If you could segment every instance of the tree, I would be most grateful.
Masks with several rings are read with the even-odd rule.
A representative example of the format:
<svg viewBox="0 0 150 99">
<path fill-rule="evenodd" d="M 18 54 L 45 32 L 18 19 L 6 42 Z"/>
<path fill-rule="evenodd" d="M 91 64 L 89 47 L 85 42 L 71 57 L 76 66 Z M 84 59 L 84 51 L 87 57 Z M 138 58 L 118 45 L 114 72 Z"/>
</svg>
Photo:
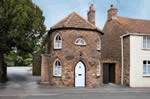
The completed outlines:
<svg viewBox="0 0 150 99">
<path fill-rule="evenodd" d="M 44 24 L 45 17 L 44 19 L 44 17 L 41 9 L 30 0 L 0 0 L 0 43 L 1 41 L 0 48 L 0 75 L 1 77 L 3 73 L 2 69 L 3 63 L 3 56 L 11 51 L 11 50 L 16 49 L 24 53 L 24 54 L 28 53 L 32 53 L 34 48 L 41 37 L 44 35 L 46 28 Z"/>
</svg>

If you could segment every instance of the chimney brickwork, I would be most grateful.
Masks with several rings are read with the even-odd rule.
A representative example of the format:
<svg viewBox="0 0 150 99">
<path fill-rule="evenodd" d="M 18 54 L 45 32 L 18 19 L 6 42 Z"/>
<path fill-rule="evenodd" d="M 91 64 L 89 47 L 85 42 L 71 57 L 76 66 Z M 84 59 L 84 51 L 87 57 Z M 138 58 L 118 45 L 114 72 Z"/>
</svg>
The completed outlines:
<svg viewBox="0 0 150 99">
<path fill-rule="evenodd" d="M 108 20 L 109 20 L 113 19 L 111 18 L 117 16 L 118 9 L 113 7 L 113 5 L 111 5 L 109 10 L 108 11 Z"/>
<path fill-rule="evenodd" d="M 95 25 L 95 12 L 94 5 L 92 3 L 91 5 L 88 12 L 88 21 L 93 24 Z"/>
</svg>

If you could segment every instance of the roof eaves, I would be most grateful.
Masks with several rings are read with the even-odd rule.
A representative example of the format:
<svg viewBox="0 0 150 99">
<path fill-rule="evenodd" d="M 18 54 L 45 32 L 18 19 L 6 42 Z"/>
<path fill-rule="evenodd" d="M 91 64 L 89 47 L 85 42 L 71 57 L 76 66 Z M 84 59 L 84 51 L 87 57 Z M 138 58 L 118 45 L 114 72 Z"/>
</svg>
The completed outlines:
<svg viewBox="0 0 150 99">
<path fill-rule="evenodd" d="M 126 33 L 128 34 L 121 35 L 120 38 L 123 38 L 130 35 L 143 36 L 147 36 L 145 35 L 149 36 L 150 34 L 140 33 Z"/>
<path fill-rule="evenodd" d="M 65 27 L 61 28 L 58 28 L 50 29 L 48 33 L 51 33 L 57 30 L 72 29 L 76 29 L 83 30 L 91 31 L 95 31 L 102 34 L 103 36 L 104 32 L 103 31 L 96 28 L 97 29 L 93 29 L 83 28 L 69 27 Z"/>
</svg>

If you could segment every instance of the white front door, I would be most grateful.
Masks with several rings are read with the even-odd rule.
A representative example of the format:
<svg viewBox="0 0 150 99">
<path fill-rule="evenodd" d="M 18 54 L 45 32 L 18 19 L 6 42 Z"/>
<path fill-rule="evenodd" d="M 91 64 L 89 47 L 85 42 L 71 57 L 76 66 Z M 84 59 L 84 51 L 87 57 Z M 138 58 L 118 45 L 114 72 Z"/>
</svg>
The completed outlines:
<svg viewBox="0 0 150 99">
<path fill-rule="evenodd" d="M 85 87 L 85 67 L 83 63 L 82 62 L 78 62 L 75 68 L 75 87 Z"/>
</svg>

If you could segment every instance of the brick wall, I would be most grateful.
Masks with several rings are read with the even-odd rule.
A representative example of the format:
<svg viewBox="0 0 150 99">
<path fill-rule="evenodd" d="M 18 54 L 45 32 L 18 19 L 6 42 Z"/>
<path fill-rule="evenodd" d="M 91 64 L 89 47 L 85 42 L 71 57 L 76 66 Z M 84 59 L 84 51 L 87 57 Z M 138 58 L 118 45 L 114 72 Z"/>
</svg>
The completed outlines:
<svg viewBox="0 0 150 99">
<path fill-rule="evenodd" d="M 130 78 L 129 80 L 130 76 L 130 37 L 128 36 L 126 37 L 124 37 L 123 40 L 123 51 L 124 65 L 123 63 L 124 67 L 123 78 L 123 84 L 127 86 L 129 86 L 129 82 Z"/>
<path fill-rule="evenodd" d="M 51 55 L 50 59 L 50 63 L 49 67 L 50 71 L 50 75 L 49 80 L 50 78 L 50 84 L 57 87 L 74 87 L 74 71 L 76 64 L 80 61 L 81 61 L 85 64 L 86 72 L 86 87 L 96 87 L 100 85 L 100 77 L 97 77 L 97 63 L 100 59 L 101 61 L 101 51 L 97 51 L 97 39 L 102 35 L 96 32 L 83 30 L 59 30 L 52 33 L 50 39 L 51 45 L 48 52 L 50 52 L 49 54 Z M 61 62 L 62 70 L 62 75 L 61 77 L 57 77 L 53 76 L 53 62 L 54 62 L 57 57 Z M 61 35 L 62 39 L 62 48 L 63 49 L 59 50 L 54 49 L 54 44 L 53 40 L 56 33 L 58 33 Z M 86 44 L 86 45 L 81 46 L 75 45 L 75 40 L 78 38 L 82 38 L 85 40 Z M 68 56 L 73 56 L 73 58 L 71 59 L 67 59 L 66 57 Z"/>
<path fill-rule="evenodd" d="M 42 55 L 41 69 L 41 83 L 46 83 L 44 82 L 48 83 L 49 81 L 49 65 L 50 59 L 49 55 L 45 54 Z"/>
<path fill-rule="evenodd" d="M 121 44 L 120 36 L 127 33 L 126 32 L 115 20 L 111 20 L 107 21 L 105 25 L 103 30 L 105 34 L 102 37 L 102 49 L 101 54 L 102 52 L 102 58 L 103 62 L 107 61 L 111 61 L 113 63 L 117 63 L 119 66 L 119 71 L 118 70 L 119 75 L 120 77 L 119 79 L 119 83 L 121 83 L 121 80 L 120 82 L 121 77 L 121 73 L 122 72 L 119 72 L 120 70 L 121 71 Z"/>
</svg>

